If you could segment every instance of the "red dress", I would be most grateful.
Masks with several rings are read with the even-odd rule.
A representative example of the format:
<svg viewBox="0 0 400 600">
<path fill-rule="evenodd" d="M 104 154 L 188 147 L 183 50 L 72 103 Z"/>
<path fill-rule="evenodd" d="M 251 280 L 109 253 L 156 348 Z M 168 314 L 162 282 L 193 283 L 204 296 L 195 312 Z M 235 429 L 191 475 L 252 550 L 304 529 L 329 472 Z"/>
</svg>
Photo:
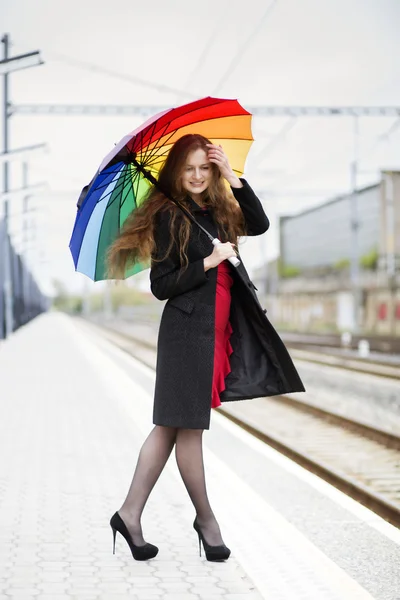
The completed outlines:
<svg viewBox="0 0 400 600">
<path fill-rule="evenodd" d="M 233 351 L 229 340 L 233 330 L 229 321 L 231 297 L 230 289 L 233 283 L 233 279 L 230 271 L 229 262 L 225 260 L 217 266 L 216 296 L 215 309 L 215 338 L 214 365 L 212 387 L 211 408 L 216 408 L 222 405 L 219 395 L 225 388 L 225 378 L 231 371 L 229 358 Z M 207 215 L 208 209 L 204 207 L 202 210 Z"/>
<path fill-rule="evenodd" d="M 231 293 L 230 289 L 233 283 L 233 279 L 230 272 L 230 267 L 228 262 L 225 260 L 218 265 L 216 291 L 215 316 L 215 339 L 214 362 L 211 408 L 216 408 L 221 405 L 219 394 L 225 389 L 225 379 L 231 370 L 229 358 L 233 351 L 230 342 L 230 337 L 232 332 L 232 328 L 229 320 L 231 297 Z"/>
</svg>

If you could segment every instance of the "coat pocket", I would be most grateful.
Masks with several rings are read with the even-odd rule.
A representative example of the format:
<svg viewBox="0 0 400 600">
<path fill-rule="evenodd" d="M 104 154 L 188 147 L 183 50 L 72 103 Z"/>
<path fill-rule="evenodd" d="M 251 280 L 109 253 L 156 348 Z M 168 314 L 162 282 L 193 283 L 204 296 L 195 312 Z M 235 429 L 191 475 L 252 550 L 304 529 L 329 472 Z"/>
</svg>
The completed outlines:
<svg viewBox="0 0 400 600">
<path fill-rule="evenodd" d="M 183 295 L 178 295 L 168 300 L 168 304 L 178 308 L 183 311 L 189 314 L 192 312 L 194 307 L 195 303 L 193 299 Z"/>
</svg>

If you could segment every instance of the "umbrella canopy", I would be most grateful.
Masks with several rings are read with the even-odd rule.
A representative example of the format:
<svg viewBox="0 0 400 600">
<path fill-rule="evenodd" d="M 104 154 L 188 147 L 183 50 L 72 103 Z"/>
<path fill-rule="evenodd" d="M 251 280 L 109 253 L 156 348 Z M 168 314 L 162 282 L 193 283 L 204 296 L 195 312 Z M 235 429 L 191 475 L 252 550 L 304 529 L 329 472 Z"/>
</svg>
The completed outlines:
<svg viewBox="0 0 400 600">
<path fill-rule="evenodd" d="M 143 202 L 149 189 L 154 183 L 171 147 L 178 139 L 187 134 L 200 134 L 207 138 L 215 145 L 221 144 L 235 173 L 239 176 L 243 174 L 245 161 L 253 139 L 251 129 L 251 114 L 240 105 L 237 100 L 208 97 L 185 105 L 158 113 L 134 131 L 123 137 L 103 160 L 97 172 L 89 185 L 84 188 L 78 201 L 78 210 L 70 243 L 70 248 L 76 270 L 85 274 L 95 281 L 107 279 L 105 259 L 107 251 L 116 238 L 128 215 Z M 148 267 L 150 264 L 138 263 L 126 270 L 126 278 Z"/>
</svg>

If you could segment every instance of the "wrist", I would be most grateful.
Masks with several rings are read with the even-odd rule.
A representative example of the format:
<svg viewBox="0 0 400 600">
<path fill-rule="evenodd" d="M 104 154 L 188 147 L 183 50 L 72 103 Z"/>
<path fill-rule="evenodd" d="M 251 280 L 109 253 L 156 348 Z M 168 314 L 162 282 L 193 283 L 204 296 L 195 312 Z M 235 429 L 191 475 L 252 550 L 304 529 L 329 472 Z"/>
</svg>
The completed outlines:
<svg viewBox="0 0 400 600">
<path fill-rule="evenodd" d="M 242 188 L 243 186 L 243 184 L 237 176 L 233 173 L 227 180 L 231 187 L 234 188 Z"/>
<path fill-rule="evenodd" d="M 206 271 L 210 269 L 211 267 L 209 260 L 209 257 L 207 257 L 203 259 L 204 266 L 204 270 Z"/>
</svg>

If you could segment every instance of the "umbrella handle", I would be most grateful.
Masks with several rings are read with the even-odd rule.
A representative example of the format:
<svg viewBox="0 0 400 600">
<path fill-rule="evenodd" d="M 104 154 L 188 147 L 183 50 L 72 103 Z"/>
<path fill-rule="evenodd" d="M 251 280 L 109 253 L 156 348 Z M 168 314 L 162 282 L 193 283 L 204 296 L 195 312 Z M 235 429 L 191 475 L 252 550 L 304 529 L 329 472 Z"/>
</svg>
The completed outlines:
<svg viewBox="0 0 400 600">
<path fill-rule="evenodd" d="M 236 257 L 232 257 L 228 258 L 228 260 L 234 267 L 238 267 L 239 266 L 241 261 Z M 211 243 L 215 246 L 216 246 L 222 243 L 221 242 L 218 238 L 214 238 Z"/>
</svg>

